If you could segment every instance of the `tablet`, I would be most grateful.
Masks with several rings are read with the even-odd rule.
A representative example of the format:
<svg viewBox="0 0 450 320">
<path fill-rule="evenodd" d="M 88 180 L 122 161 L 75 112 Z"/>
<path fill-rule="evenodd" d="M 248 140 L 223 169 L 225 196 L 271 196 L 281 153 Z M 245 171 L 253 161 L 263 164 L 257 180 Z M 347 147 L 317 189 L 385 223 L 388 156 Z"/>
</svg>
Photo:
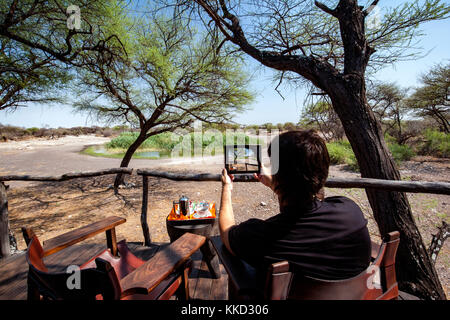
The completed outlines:
<svg viewBox="0 0 450 320">
<path fill-rule="evenodd" d="M 230 174 L 260 173 L 261 167 L 261 145 L 224 145 L 224 159 L 226 171 Z"/>
</svg>

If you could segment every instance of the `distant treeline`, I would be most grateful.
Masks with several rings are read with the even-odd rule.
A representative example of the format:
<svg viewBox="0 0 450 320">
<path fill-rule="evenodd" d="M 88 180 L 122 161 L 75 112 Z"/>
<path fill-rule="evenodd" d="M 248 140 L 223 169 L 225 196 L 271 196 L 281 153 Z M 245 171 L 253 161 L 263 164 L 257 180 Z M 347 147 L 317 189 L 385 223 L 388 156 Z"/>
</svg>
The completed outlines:
<svg viewBox="0 0 450 320">
<path fill-rule="evenodd" d="M 57 138 L 67 136 L 73 136 L 94 134 L 95 135 L 109 137 L 118 135 L 125 131 L 131 131 L 127 126 L 116 126 L 111 128 L 107 127 L 101 127 L 97 126 L 89 127 L 55 128 L 36 128 L 38 127 L 25 128 L 0 124 L 0 142 L 24 140 L 34 137 L 39 138 Z"/>
<path fill-rule="evenodd" d="M 127 126 L 102 127 L 98 126 L 87 127 L 57 128 L 39 128 L 35 127 L 27 128 L 0 124 L 0 142 L 23 140 L 33 137 L 39 137 L 56 138 L 71 135 L 82 135 L 93 134 L 106 137 L 117 136 L 124 132 L 137 131 Z M 219 124 L 213 123 L 214 124 L 202 123 L 202 130 L 215 129 L 220 131 L 231 130 L 239 130 L 252 131 L 256 134 L 258 134 L 260 129 L 270 131 L 275 129 L 281 131 L 300 129 L 305 128 L 290 122 L 286 123 L 280 123 L 276 124 L 268 123 L 260 125 L 247 125 L 224 123 Z"/>
<path fill-rule="evenodd" d="M 206 123 L 202 125 L 203 130 L 212 129 L 217 129 L 223 131 L 228 129 L 235 130 L 242 130 L 249 131 L 251 130 L 258 134 L 260 130 L 264 130 L 269 131 L 274 130 L 285 131 L 289 131 L 299 129 L 305 129 L 305 125 L 297 124 L 290 122 L 285 123 L 276 123 L 278 124 L 270 123 L 266 123 L 258 125 L 254 124 L 243 125 L 241 124 L 231 124 L 227 123 L 219 124 L 214 123 L 212 124 L 208 124 Z"/>
</svg>

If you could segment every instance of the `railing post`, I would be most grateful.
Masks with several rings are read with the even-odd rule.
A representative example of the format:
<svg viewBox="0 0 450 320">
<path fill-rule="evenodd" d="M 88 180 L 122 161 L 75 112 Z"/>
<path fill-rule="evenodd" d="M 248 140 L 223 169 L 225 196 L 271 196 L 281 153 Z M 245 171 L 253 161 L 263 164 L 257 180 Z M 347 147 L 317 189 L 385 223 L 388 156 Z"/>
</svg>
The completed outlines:
<svg viewBox="0 0 450 320">
<path fill-rule="evenodd" d="M 117 256 L 117 251 L 118 251 L 117 247 L 117 243 L 116 234 L 115 228 L 113 228 L 109 230 L 106 230 L 106 234 L 107 246 L 110 250 L 113 256 Z"/>
<path fill-rule="evenodd" d="M 8 205 L 6 187 L 4 183 L 0 181 L 0 257 L 3 258 L 10 256 L 11 252 L 10 247 L 9 224 L 8 211 Z"/>
<path fill-rule="evenodd" d="M 144 175 L 143 176 L 143 191 L 142 204 L 141 219 L 141 223 L 145 242 L 145 246 L 150 246 L 151 244 L 151 239 L 147 222 L 148 199 L 148 176 Z"/>
</svg>

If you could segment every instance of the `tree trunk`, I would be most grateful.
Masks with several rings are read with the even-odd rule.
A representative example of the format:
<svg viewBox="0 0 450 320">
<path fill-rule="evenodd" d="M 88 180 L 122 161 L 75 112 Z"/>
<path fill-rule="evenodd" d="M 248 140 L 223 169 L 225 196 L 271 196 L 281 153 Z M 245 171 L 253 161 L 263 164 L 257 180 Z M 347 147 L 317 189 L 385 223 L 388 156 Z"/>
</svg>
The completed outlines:
<svg viewBox="0 0 450 320">
<path fill-rule="evenodd" d="M 6 189 L 4 183 L 0 181 L 0 257 L 5 258 L 11 254 L 10 245 L 9 219 L 8 216 L 8 205 Z"/>
<path fill-rule="evenodd" d="M 141 131 L 139 135 L 135 141 L 130 146 L 127 150 L 121 162 L 120 167 L 128 167 L 129 164 L 133 155 L 136 151 L 146 139 L 146 132 L 142 131 Z M 114 184 L 114 191 L 117 195 L 119 185 L 123 184 L 124 182 L 124 178 L 123 174 L 119 173 L 116 177 Z"/>
<path fill-rule="evenodd" d="M 444 292 L 433 264 L 427 252 L 420 233 L 415 223 L 406 193 L 365 189 L 381 235 L 397 230 L 401 235 L 399 248 L 397 253 L 396 264 L 397 277 L 400 289 L 425 299 L 446 299 Z M 386 146 L 381 127 L 367 103 L 364 82 L 349 80 L 346 85 L 330 92 L 334 107 L 340 118 L 359 164 L 362 177 L 392 180 L 400 180 L 400 174 Z"/>
<path fill-rule="evenodd" d="M 344 72 L 339 82 L 332 83 L 322 77 L 318 81 L 324 86 L 332 101 L 334 109 L 338 114 L 359 164 L 362 178 L 371 178 L 393 180 L 400 180 L 400 173 L 387 147 L 381 126 L 367 102 L 365 83 L 365 70 L 374 49 L 369 46 L 365 37 L 365 19 L 366 15 L 356 0 L 340 1 L 333 13 L 339 19 L 340 31 L 344 46 Z M 400 289 L 425 299 L 447 299 L 444 292 L 433 264 L 424 245 L 421 235 L 415 223 L 406 193 L 366 189 L 366 193 L 381 235 L 394 231 L 399 231 L 401 237 L 396 259 L 396 271 Z"/>
<path fill-rule="evenodd" d="M 403 144 L 402 142 L 403 138 L 403 134 L 401 124 L 401 120 L 398 108 L 397 107 L 395 118 L 396 123 L 398 127 L 397 137 L 397 141 L 399 144 Z"/>
</svg>

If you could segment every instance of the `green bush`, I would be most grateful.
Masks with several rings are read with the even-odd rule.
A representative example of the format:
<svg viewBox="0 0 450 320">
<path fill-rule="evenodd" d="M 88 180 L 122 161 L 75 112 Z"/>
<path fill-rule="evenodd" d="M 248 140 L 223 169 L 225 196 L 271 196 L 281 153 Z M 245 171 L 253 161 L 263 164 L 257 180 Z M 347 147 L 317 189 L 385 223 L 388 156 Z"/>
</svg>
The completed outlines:
<svg viewBox="0 0 450 320">
<path fill-rule="evenodd" d="M 352 149 L 349 142 L 347 141 L 339 141 L 337 142 L 333 142 L 327 143 L 327 147 L 329 152 L 331 164 L 343 164 L 347 163 L 350 158 L 354 156 Z"/>
<path fill-rule="evenodd" d="M 334 142 L 327 143 L 327 148 L 329 153 L 330 159 L 330 164 L 347 164 L 350 168 L 350 169 L 354 171 L 358 171 L 359 169 L 357 161 L 350 144 L 348 141 L 340 141 Z"/>
<path fill-rule="evenodd" d="M 353 171 L 358 171 L 359 169 L 357 161 L 350 144 L 348 141 L 341 141 L 335 142 L 327 143 L 327 147 L 330 157 L 330 164 L 347 164 Z M 388 136 L 386 140 L 388 141 L 388 147 L 395 161 L 399 164 L 403 161 L 409 160 L 415 156 L 415 152 L 410 146 L 406 145 L 400 145 L 396 143 L 391 141 Z"/>
<path fill-rule="evenodd" d="M 421 154 L 434 156 L 439 157 L 450 158 L 450 134 L 446 134 L 446 133 L 435 130 L 427 129 L 424 134 L 425 141 L 421 147 L 420 152 Z"/>
<path fill-rule="evenodd" d="M 106 146 L 110 149 L 128 149 L 134 142 L 137 138 L 139 134 L 140 133 L 134 132 L 126 132 L 122 133 L 117 137 L 108 142 Z M 151 147 L 150 142 L 148 142 L 149 138 L 139 147 L 142 148 L 149 148 Z"/>
<path fill-rule="evenodd" d="M 118 125 L 116 126 L 115 126 L 111 129 L 114 131 L 124 131 L 128 129 L 129 130 L 128 126 L 124 125 Z"/>
<path fill-rule="evenodd" d="M 169 132 L 159 134 L 149 137 L 138 149 L 152 149 L 168 151 L 172 151 L 173 148 L 178 145 L 182 149 L 193 149 L 197 141 L 201 141 L 202 150 L 208 147 L 212 149 L 217 148 L 222 151 L 224 143 L 236 143 L 255 144 L 259 143 L 259 140 L 250 137 L 242 133 L 233 133 L 230 135 L 226 136 L 222 134 L 216 136 L 214 133 L 203 133 L 192 132 L 187 136 L 180 135 L 178 137 Z M 128 149 L 131 144 L 136 140 L 139 134 L 136 132 L 125 132 L 113 139 L 106 145 L 108 149 Z"/>
<path fill-rule="evenodd" d="M 216 155 L 223 152 L 223 146 L 227 144 L 258 144 L 260 143 L 259 139 L 251 137 L 241 132 L 227 133 L 225 136 L 224 132 L 208 132 L 200 133 L 194 132 L 196 133 L 190 133 L 189 136 L 180 136 L 178 141 L 173 142 L 167 150 L 172 150 L 177 144 L 179 149 L 186 150 L 190 150 L 194 153 L 197 152 L 193 149 L 198 146 L 199 141 L 201 144 L 201 148 L 206 155 Z"/>
<path fill-rule="evenodd" d="M 333 164 L 343 164 L 347 163 L 350 156 L 353 153 L 351 148 L 349 148 L 340 142 L 329 142 L 331 143 L 327 143 L 327 148 L 329 153 L 330 159 L 330 163 Z"/>
<path fill-rule="evenodd" d="M 144 147 L 153 148 L 161 150 L 165 150 L 169 151 L 173 149 L 179 142 L 178 141 L 173 139 L 173 134 L 169 132 L 165 132 L 157 135 L 152 136 L 145 141 L 143 145 Z"/>
<path fill-rule="evenodd" d="M 43 137 L 50 136 L 50 131 L 51 133 L 50 129 L 42 128 L 39 129 L 39 130 L 33 133 L 33 136 L 36 137 Z"/>
<path fill-rule="evenodd" d="M 40 130 L 38 129 L 40 128 L 34 127 L 30 127 L 32 128 L 27 128 L 26 130 L 28 134 L 33 135 Z"/>
<path fill-rule="evenodd" d="M 395 138 L 389 134 L 390 133 L 385 132 L 384 137 L 385 141 L 388 145 L 393 143 L 397 143 L 397 142 L 396 138 Z"/>
<path fill-rule="evenodd" d="M 406 145 L 402 145 L 395 143 L 388 143 L 388 147 L 395 161 L 399 164 L 403 161 L 407 161 L 409 160 L 416 155 L 414 151 L 410 146 Z"/>
</svg>

